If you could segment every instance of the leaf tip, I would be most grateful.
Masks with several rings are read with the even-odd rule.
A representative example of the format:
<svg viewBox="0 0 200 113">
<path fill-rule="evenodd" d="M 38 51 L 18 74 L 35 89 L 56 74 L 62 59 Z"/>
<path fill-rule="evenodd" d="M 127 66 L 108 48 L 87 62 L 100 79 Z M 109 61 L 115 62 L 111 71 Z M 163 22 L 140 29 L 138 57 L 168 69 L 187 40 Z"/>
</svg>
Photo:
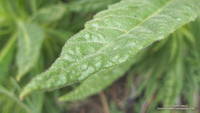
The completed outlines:
<svg viewBox="0 0 200 113">
<path fill-rule="evenodd" d="M 20 75 L 19 77 L 18 75 L 16 78 L 17 81 L 20 81 L 21 79 Z"/>
<path fill-rule="evenodd" d="M 24 100 L 24 98 L 31 92 L 27 90 L 23 90 L 20 94 L 19 96 L 20 100 Z"/>
<path fill-rule="evenodd" d="M 22 92 L 19 97 L 20 100 L 24 100 L 25 96 L 24 92 L 23 94 Z"/>
<path fill-rule="evenodd" d="M 20 72 L 19 71 L 16 77 L 16 80 L 19 81 L 21 80 L 24 75 L 24 73 Z"/>
<path fill-rule="evenodd" d="M 67 97 L 68 96 L 62 96 L 58 98 L 58 101 L 62 102 L 67 101 L 69 101 Z"/>
<path fill-rule="evenodd" d="M 58 101 L 62 102 L 66 100 L 62 97 L 60 97 L 59 96 Z"/>
</svg>

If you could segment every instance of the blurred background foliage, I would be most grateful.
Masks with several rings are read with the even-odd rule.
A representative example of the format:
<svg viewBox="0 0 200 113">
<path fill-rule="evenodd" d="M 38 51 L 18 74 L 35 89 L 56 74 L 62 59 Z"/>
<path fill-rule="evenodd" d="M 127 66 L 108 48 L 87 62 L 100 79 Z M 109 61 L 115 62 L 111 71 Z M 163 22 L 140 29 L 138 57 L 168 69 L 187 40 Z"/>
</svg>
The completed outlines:
<svg viewBox="0 0 200 113">
<path fill-rule="evenodd" d="M 150 113 L 161 112 L 170 113 L 173 111 L 158 111 L 157 108 L 168 105 L 185 105 L 196 108 L 192 111 L 181 111 L 181 112 L 189 113 L 200 112 L 199 108 L 200 98 L 199 92 L 200 72 L 200 19 L 194 22 L 181 28 L 164 40 L 156 43 L 152 46 L 139 53 L 137 61 L 125 75 L 127 75 L 117 81 L 103 92 L 87 99 L 81 101 L 61 103 L 57 101 L 57 97 L 62 94 L 63 90 L 69 90 L 67 88 L 45 93 L 41 92 L 35 93 L 22 101 L 17 98 L 22 87 L 35 75 L 47 69 L 59 55 L 63 45 L 72 35 L 83 29 L 85 22 L 92 18 L 94 14 L 106 8 L 110 4 L 120 1 L 121 0 L 0 0 L 0 113 Z"/>
</svg>

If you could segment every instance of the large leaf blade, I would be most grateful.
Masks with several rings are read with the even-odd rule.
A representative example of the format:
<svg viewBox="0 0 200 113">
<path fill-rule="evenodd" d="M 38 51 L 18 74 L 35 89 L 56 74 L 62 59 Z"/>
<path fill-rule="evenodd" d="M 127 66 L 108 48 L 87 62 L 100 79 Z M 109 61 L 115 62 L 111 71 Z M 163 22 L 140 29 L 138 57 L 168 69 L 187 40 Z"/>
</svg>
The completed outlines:
<svg viewBox="0 0 200 113">
<path fill-rule="evenodd" d="M 134 57 L 134 55 L 142 49 L 148 46 L 154 42 L 162 39 L 183 25 L 195 19 L 197 16 L 198 5 L 196 5 L 198 1 L 194 0 L 189 1 L 187 0 L 166 0 L 162 1 L 158 0 L 125 0 L 111 6 L 108 10 L 101 12 L 95 16 L 93 20 L 87 23 L 84 30 L 74 36 L 69 40 L 68 40 L 63 49 L 61 55 L 51 67 L 50 69 L 34 78 L 25 88 L 21 95 L 21 98 L 32 91 L 43 89 L 47 90 L 61 87 L 73 84 L 80 81 L 84 80 L 92 75 L 102 71 L 106 71 L 110 68 L 120 66 L 121 64 Z"/>
</svg>

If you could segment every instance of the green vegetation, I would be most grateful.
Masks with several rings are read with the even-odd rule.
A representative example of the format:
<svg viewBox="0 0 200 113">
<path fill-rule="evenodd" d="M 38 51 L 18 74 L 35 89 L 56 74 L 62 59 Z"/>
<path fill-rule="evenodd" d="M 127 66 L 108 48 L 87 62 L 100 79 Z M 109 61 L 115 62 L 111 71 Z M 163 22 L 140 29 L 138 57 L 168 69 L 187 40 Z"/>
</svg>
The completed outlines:
<svg viewBox="0 0 200 113">
<path fill-rule="evenodd" d="M 192 112 L 199 113 L 198 109 L 200 96 L 199 92 L 200 78 L 200 20 L 198 16 L 200 13 L 200 4 L 199 0 L 28 0 L 0 0 L 0 113 L 104 113 L 153 113 L 158 112 L 162 113 L 181 112 L 188 113 Z M 177 110 L 160 110 L 157 108 L 176 107 L 178 106 L 187 109 L 183 111 Z M 89 108 L 80 106 L 88 102 Z M 116 90 L 112 91 L 114 87 L 120 87 L 120 91 Z M 96 104 L 100 106 L 100 110 L 92 106 Z M 112 95 L 117 95 L 124 99 L 116 98 Z M 78 111 L 73 109 L 83 109 L 83 111 Z M 77 103 L 79 106 L 74 107 Z M 93 95 L 97 96 L 91 97 Z"/>
</svg>

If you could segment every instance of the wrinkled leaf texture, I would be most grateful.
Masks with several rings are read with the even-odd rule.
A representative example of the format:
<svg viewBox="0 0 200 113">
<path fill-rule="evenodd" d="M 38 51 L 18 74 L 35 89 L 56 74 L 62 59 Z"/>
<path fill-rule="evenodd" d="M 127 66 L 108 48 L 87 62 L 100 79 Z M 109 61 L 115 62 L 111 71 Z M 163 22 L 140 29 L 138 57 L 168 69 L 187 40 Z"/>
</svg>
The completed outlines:
<svg viewBox="0 0 200 113">
<path fill-rule="evenodd" d="M 50 90 L 70 85 L 81 81 L 81 85 L 76 88 L 71 92 L 60 98 L 62 100 L 74 100 L 84 98 L 101 90 L 125 73 L 134 60 L 134 56 L 140 51 L 153 43 L 153 42 L 158 41 L 166 37 L 180 27 L 194 20 L 197 16 L 197 12 L 199 8 L 199 4 L 198 0 L 124 0 L 111 6 L 106 10 L 95 15 L 93 20 L 87 22 L 84 29 L 67 41 L 60 56 L 46 72 L 40 74 L 36 77 L 26 86 L 21 94 L 21 98 L 22 98 L 29 93 L 36 90 Z"/>
</svg>

